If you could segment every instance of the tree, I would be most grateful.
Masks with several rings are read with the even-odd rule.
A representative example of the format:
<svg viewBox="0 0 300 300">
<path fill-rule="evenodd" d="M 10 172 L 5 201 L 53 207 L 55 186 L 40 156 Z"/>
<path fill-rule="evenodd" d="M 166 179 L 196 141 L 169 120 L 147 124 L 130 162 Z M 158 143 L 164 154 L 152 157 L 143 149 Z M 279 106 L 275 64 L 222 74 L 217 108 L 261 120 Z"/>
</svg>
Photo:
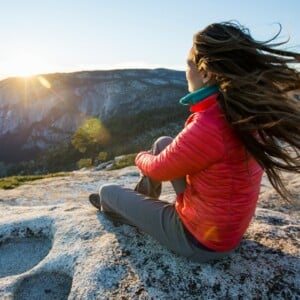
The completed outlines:
<svg viewBox="0 0 300 300">
<path fill-rule="evenodd" d="M 99 153 L 103 146 L 104 146 L 108 143 L 110 139 L 110 135 L 108 131 L 101 123 L 98 118 L 91 118 L 93 119 L 88 119 L 84 122 L 82 126 L 80 126 L 74 134 L 71 141 L 73 146 L 80 152 L 94 159 Z"/>
<path fill-rule="evenodd" d="M 108 157 L 108 153 L 103 151 L 101 151 L 98 155 L 97 160 L 98 158 L 98 161 L 102 162 L 106 161 Z"/>
</svg>

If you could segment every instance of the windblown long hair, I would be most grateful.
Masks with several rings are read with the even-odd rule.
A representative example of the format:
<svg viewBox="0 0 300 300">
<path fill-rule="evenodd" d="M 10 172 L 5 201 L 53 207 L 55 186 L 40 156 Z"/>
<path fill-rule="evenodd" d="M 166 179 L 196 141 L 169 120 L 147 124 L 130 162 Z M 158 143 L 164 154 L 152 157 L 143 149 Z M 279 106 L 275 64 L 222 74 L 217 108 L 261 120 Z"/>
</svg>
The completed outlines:
<svg viewBox="0 0 300 300">
<path fill-rule="evenodd" d="M 218 101 L 228 121 L 234 129 L 248 151 L 264 169 L 271 183 L 276 190 L 284 199 L 289 200 L 291 196 L 282 179 L 281 171 L 286 171 L 300 173 L 299 153 L 300 149 L 300 102 L 288 96 L 288 91 L 300 88 L 300 74 L 293 65 L 300 62 L 300 54 L 277 48 L 287 42 L 274 42 L 281 33 L 281 24 L 277 34 L 268 41 L 258 41 L 253 39 L 248 29 L 235 22 L 214 23 L 194 35 L 192 52 L 193 60 L 199 70 L 208 70 L 213 74 L 220 90 Z"/>
</svg>

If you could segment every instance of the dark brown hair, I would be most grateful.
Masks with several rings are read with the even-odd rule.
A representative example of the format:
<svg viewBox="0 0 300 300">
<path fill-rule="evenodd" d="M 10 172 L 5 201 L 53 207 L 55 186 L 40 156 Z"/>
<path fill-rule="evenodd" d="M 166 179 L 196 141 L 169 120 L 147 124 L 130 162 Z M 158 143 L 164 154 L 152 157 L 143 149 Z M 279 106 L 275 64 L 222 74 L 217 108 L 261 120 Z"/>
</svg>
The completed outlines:
<svg viewBox="0 0 300 300">
<path fill-rule="evenodd" d="M 227 119 L 236 132 L 248 151 L 264 169 L 272 185 L 283 198 L 288 200 L 290 195 L 282 180 L 281 171 L 300 172 L 299 154 L 300 146 L 300 103 L 288 96 L 286 92 L 300 87 L 300 73 L 290 65 L 299 63 L 300 54 L 277 48 L 287 42 L 274 43 L 281 31 L 281 25 L 278 33 L 270 40 L 262 42 L 253 39 L 248 29 L 235 22 L 214 23 L 194 35 L 193 51 L 193 61 L 197 64 L 199 70 L 203 69 L 212 72 L 220 90 L 218 101 Z"/>
</svg>

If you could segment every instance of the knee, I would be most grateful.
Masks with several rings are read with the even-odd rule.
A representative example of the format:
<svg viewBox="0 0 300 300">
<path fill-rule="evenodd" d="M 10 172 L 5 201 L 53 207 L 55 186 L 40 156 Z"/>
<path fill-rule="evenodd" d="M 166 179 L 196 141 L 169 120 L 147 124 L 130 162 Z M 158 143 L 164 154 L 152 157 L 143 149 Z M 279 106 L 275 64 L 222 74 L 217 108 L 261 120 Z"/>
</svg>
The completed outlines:
<svg viewBox="0 0 300 300">
<path fill-rule="evenodd" d="M 172 143 L 173 139 L 172 137 L 168 136 L 161 136 L 163 137 L 159 137 L 155 142 L 154 145 L 154 149 L 156 153 L 154 154 L 158 154 L 159 153 L 164 149 L 170 144 Z"/>
<path fill-rule="evenodd" d="M 114 184 L 103 184 L 99 189 L 99 193 L 101 204 L 104 200 L 104 202 L 110 198 L 112 198 L 116 191 L 119 187 L 118 185 Z"/>
</svg>

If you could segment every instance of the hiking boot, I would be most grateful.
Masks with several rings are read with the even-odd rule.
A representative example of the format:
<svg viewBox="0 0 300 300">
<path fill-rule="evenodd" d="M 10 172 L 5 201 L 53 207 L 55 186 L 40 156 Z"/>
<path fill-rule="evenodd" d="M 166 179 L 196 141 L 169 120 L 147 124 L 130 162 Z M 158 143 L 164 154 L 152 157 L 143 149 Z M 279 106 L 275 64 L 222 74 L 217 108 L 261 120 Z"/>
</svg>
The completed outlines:
<svg viewBox="0 0 300 300">
<path fill-rule="evenodd" d="M 154 180 L 145 175 L 142 175 L 142 176 L 138 182 L 134 190 L 135 191 L 146 196 L 158 199 L 161 193 L 162 186 L 160 182 Z"/>
<path fill-rule="evenodd" d="M 89 200 L 92 205 L 98 209 L 101 210 L 101 205 L 100 198 L 99 194 L 96 194 L 94 193 L 89 195 Z"/>
</svg>

